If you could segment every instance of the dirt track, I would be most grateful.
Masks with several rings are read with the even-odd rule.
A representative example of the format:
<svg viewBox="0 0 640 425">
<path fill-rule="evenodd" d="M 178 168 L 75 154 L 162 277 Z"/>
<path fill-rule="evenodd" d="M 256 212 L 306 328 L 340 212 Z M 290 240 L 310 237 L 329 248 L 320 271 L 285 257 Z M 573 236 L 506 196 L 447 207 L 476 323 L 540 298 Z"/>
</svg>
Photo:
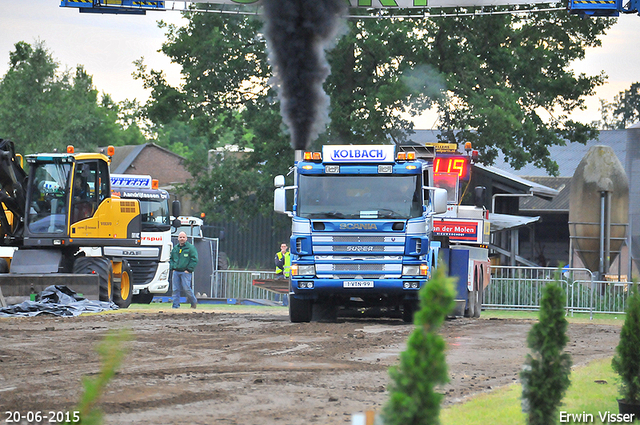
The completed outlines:
<svg viewBox="0 0 640 425">
<path fill-rule="evenodd" d="M 335 424 L 350 423 L 352 413 L 378 409 L 387 401 L 388 367 L 395 363 L 412 328 L 398 320 L 341 319 L 338 323 L 290 324 L 285 309 L 248 312 L 206 311 L 173 313 L 169 309 L 162 313 L 122 312 L 73 318 L 36 317 L 0 320 L 0 423 L 4 423 L 7 410 L 32 411 L 69 410 L 77 403 L 81 390 L 81 376 L 99 371 L 99 360 L 94 347 L 109 329 L 128 327 L 135 330 L 135 339 L 129 343 L 130 353 L 102 401 L 106 424 Z M 445 322 L 443 333 L 448 343 L 448 359 L 451 381 L 445 388 L 447 404 L 459 402 L 467 396 L 515 382 L 527 350 L 525 340 L 532 321 L 519 320 L 456 319 Z M 569 329 L 569 348 L 576 366 L 594 359 L 611 356 L 618 341 L 620 327 L 572 323 Z"/>
</svg>

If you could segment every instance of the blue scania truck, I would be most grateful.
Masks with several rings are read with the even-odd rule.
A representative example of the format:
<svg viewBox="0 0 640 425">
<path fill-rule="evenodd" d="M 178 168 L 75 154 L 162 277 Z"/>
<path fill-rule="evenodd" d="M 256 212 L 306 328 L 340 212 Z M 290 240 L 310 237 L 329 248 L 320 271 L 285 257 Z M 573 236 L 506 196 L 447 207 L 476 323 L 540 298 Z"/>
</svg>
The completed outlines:
<svg viewBox="0 0 640 425">
<path fill-rule="evenodd" d="M 292 217 L 291 256 L 291 285 L 289 301 L 290 320 L 294 322 L 302 322 L 334 316 L 339 308 L 380 307 L 401 311 L 405 320 L 410 321 L 417 304 L 419 290 L 427 281 L 438 254 L 431 246 L 427 231 L 429 215 L 446 212 L 446 191 L 426 187 L 423 168 L 425 163 L 401 151 L 397 156 L 394 145 L 358 146 L 327 145 L 319 152 L 305 152 L 293 168 L 293 186 L 285 186 L 285 176 L 276 176 L 275 181 L 274 209 Z M 293 190 L 293 198 L 287 199 L 286 193 Z"/>
<path fill-rule="evenodd" d="M 438 173 L 434 174 L 435 146 L 404 147 L 392 145 L 327 145 L 319 152 L 300 152 L 292 170 L 293 184 L 287 187 L 285 176 L 275 176 L 274 210 L 292 218 L 289 312 L 291 322 L 334 319 L 340 310 L 361 311 L 371 309 L 401 317 L 409 323 L 418 305 L 418 290 L 427 284 L 439 256 L 456 268 L 459 279 L 457 300 L 466 314 L 478 301 L 478 276 L 472 272 L 478 259 L 488 266 L 488 250 L 476 242 L 483 242 L 484 227 L 482 209 L 474 206 L 475 217 L 467 220 L 456 215 L 461 207 L 454 205 L 446 189 L 433 186 Z M 462 169 L 459 163 L 451 169 L 439 163 L 449 181 Z M 460 237 L 461 229 L 471 230 L 474 225 L 479 238 Z M 457 236 L 464 244 L 450 243 L 449 237 Z M 453 221 L 455 232 L 448 232 L 448 221 Z M 434 219 L 439 230 L 438 234 L 433 233 Z"/>
</svg>

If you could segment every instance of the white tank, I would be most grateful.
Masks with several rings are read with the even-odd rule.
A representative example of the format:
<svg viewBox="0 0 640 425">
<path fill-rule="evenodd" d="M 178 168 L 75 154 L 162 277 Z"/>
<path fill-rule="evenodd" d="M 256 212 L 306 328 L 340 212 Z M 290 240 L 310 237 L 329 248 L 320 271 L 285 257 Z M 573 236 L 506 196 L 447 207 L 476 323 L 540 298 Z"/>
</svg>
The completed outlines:
<svg viewBox="0 0 640 425">
<path fill-rule="evenodd" d="M 573 245 L 585 267 L 595 272 L 599 270 L 600 262 L 600 235 L 601 209 L 601 191 L 608 191 L 611 195 L 611 209 L 610 216 L 611 224 L 610 265 L 614 261 L 623 244 L 623 239 L 626 235 L 626 227 L 619 224 L 628 224 L 629 198 L 629 184 L 624 168 L 611 147 L 598 145 L 591 147 L 576 169 L 571 184 L 569 220 L 570 234 L 573 238 Z"/>
</svg>

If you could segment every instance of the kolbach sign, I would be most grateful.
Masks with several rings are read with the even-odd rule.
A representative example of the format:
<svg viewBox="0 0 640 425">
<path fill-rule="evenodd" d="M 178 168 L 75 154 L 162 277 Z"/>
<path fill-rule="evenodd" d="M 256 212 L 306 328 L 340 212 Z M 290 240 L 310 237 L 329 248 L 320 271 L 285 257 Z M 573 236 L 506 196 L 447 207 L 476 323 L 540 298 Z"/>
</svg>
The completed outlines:
<svg viewBox="0 0 640 425">
<path fill-rule="evenodd" d="M 324 145 L 322 153 L 324 163 L 394 163 L 395 145 Z"/>
<path fill-rule="evenodd" d="M 434 219 L 433 224 L 433 236 L 447 236 L 452 241 L 472 243 L 482 243 L 483 230 L 481 226 L 482 221 L 464 220 Z"/>
</svg>

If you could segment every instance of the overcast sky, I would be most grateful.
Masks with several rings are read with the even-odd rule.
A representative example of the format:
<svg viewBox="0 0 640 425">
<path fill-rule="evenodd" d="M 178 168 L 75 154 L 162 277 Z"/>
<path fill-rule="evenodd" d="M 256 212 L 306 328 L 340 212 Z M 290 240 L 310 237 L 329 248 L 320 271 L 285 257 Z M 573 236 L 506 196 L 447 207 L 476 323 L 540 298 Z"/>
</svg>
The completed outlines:
<svg viewBox="0 0 640 425">
<path fill-rule="evenodd" d="M 158 52 L 164 39 L 164 30 L 159 29 L 156 22 L 161 19 L 178 25 L 182 20 L 180 12 L 149 12 L 144 16 L 81 14 L 74 8 L 61 8 L 59 0 L 0 0 L 0 77 L 8 70 L 9 54 L 18 40 L 34 44 L 38 39 L 43 41 L 62 68 L 72 68 L 81 63 L 92 77 L 97 90 L 111 94 L 115 101 L 136 98 L 143 102 L 149 94 L 142 87 L 142 83 L 133 79 L 131 75 L 135 68 L 132 62 L 144 56 L 148 68 L 164 70 L 170 82 L 176 85 L 179 81 L 179 67 L 170 63 L 164 55 Z M 588 50 L 585 60 L 574 64 L 574 70 L 592 75 L 604 70 L 609 77 L 608 82 L 597 90 L 596 95 L 589 99 L 587 111 L 576 113 L 572 117 L 584 122 L 600 119 L 598 97 L 611 101 L 614 95 L 628 88 L 634 82 L 640 81 L 640 17 L 634 14 L 621 16 L 603 40 L 602 48 Z M 417 128 L 432 128 L 433 116 L 417 121 Z"/>
</svg>

